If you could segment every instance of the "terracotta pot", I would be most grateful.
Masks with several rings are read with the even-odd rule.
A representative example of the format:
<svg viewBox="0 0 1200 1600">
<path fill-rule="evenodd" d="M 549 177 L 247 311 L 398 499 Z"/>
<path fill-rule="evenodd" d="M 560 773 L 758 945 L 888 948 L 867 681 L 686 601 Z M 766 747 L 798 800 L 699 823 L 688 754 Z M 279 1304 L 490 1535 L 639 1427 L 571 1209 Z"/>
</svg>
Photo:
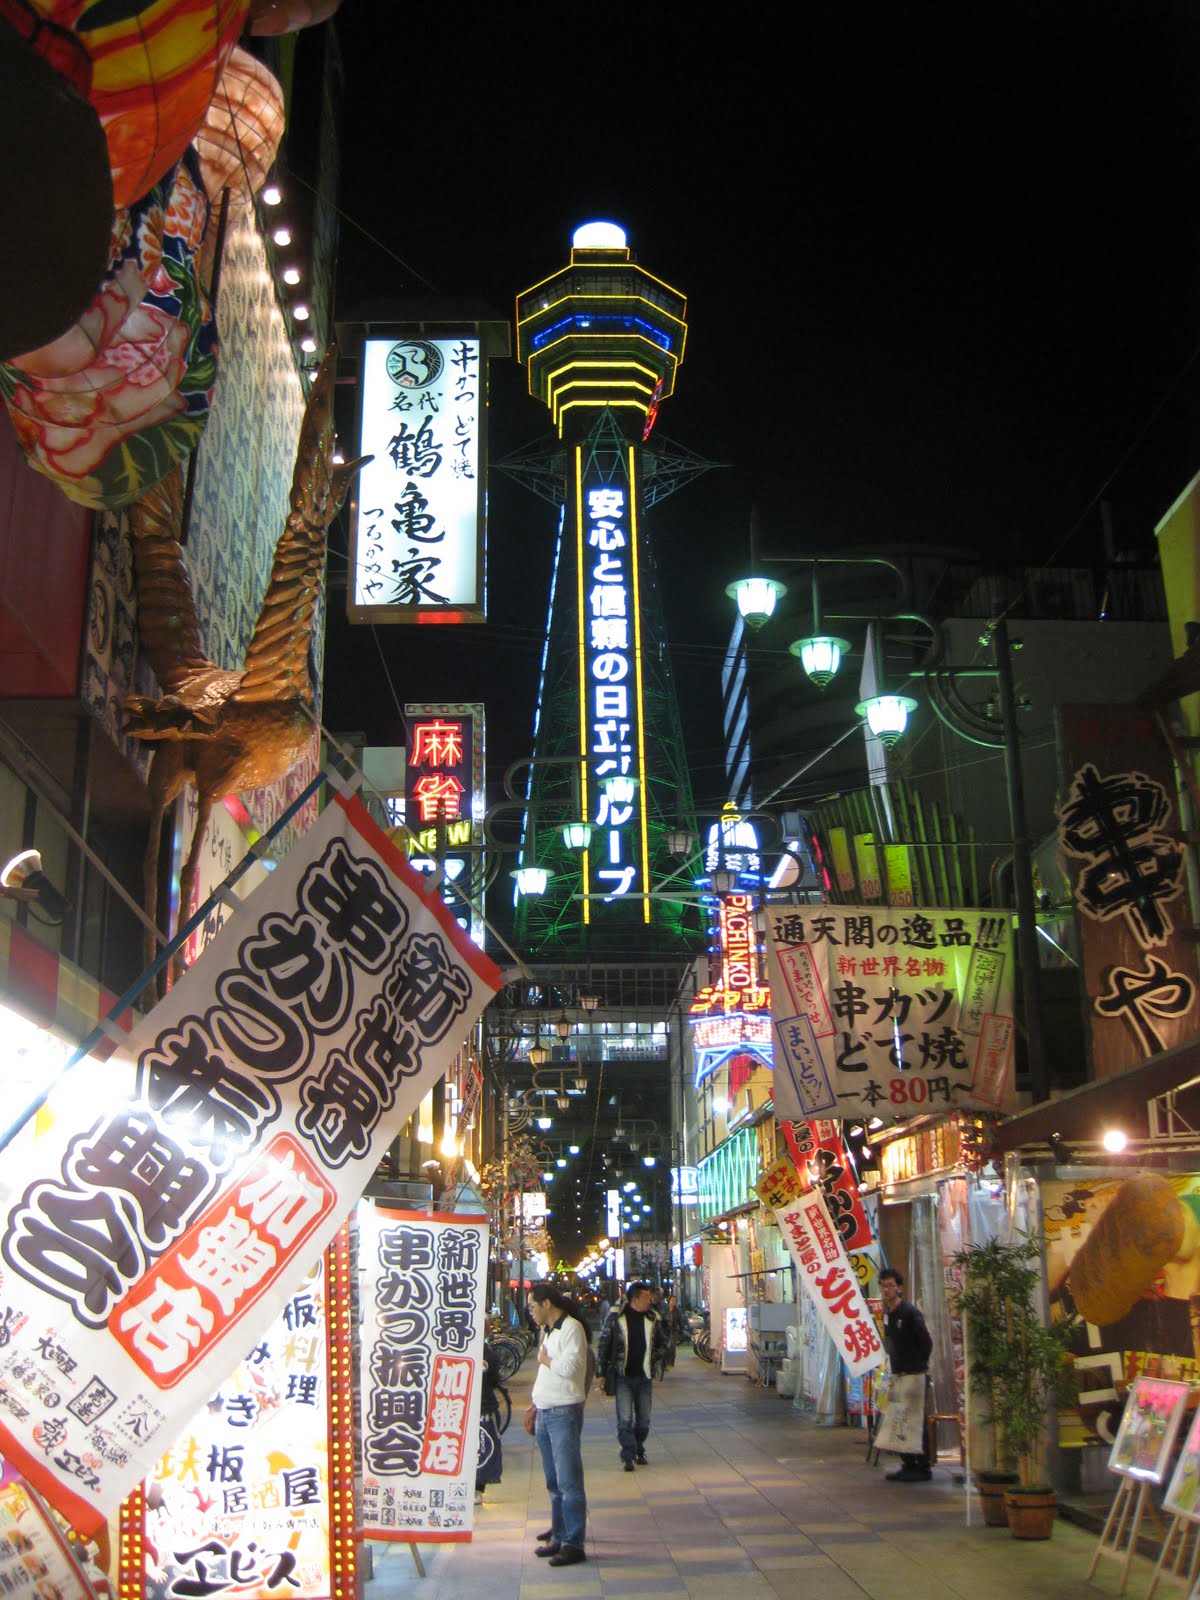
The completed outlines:
<svg viewBox="0 0 1200 1600">
<path fill-rule="evenodd" d="M 1056 1494 L 1052 1491 L 1031 1493 L 1015 1491 L 1010 1489 L 1004 1495 L 1008 1524 L 1013 1537 L 1032 1540 L 1049 1539 L 1052 1534 L 1057 1505 Z"/>
<path fill-rule="evenodd" d="M 976 1486 L 980 1501 L 984 1523 L 989 1526 L 1004 1526 L 1008 1523 L 1004 1496 L 1014 1480 L 1010 1478 L 997 1481 L 983 1476 L 977 1478 Z"/>
</svg>

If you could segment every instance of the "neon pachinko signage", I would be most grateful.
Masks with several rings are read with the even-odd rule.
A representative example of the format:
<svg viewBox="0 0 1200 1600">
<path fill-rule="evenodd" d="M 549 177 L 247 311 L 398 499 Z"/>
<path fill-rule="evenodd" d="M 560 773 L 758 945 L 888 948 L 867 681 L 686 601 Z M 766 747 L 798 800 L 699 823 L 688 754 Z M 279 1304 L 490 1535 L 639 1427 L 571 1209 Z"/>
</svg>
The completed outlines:
<svg viewBox="0 0 1200 1600">
<path fill-rule="evenodd" d="M 358 478 L 350 553 L 353 578 L 348 613 L 352 621 L 466 622 L 484 620 L 484 463 L 485 373 L 480 338 L 464 335 L 438 339 L 402 336 L 364 341 L 359 453 L 373 456 Z"/>
<path fill-rule="evenodd" d="M 584 921 L 591 921 L 594 897 L 616 900 L 631 896 L 642 897 L 643 921 L 650 921 L 650 904 L 646 894 L 647 827 L 645 806 L 640 639 L 640 607 L 635 457 L 630 449 L 627 481 L 589 482 L 576 451 L 577 568 L 580 659 L 579 682 L 584 812 L 594 829 L 591 848 L 584 856 Z M 633 797 L 611 801 L 604 785 L 615 775 L 634 779 Z"/>
<path fill-rule="evenodd" d="M 761 962 L 751 894 L 735 893 L 722 897 L 718 911 L 718 929 L 721 951 L 720 984 L 710 984 L 698 992 L 689 1009 L 696 1059 L 696 1081 L 697 1085 L 735 1054 L 748 1053 L 769 1067 L 772 1061 L 769 987 L 760 981 Z"/>
</svg>

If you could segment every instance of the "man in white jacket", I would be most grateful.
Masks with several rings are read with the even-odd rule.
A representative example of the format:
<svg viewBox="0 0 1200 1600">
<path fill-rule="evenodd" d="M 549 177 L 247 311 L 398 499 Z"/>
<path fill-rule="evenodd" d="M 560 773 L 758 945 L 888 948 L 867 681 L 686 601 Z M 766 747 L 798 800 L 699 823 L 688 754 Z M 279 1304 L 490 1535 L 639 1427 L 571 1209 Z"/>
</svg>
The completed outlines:
<svg viewBox="0 0 1200 1600">
<path fill-rule="evenodd" d="M 535 1553 L 554 1567 L 584 1562 L 587 1509 L 581 1449 L 581 1438 L 586 1388 L 588 1330 L 575 1304 L 552 1283 L 538 1282 L 530 1289 L 529 1312 L 542 1333 L 537 1355 L 538 1369 L 531 1396 L 536 1413 L 534 1435 L 539 1448 L 551 1507 L 551 1523 Z"/>
</svg>

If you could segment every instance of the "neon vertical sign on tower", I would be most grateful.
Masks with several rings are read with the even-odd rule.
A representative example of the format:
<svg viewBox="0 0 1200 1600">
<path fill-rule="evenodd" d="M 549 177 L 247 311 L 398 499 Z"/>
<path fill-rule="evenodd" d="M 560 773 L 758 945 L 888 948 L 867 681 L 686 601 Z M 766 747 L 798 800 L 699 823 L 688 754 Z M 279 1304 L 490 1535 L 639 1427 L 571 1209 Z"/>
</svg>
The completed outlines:
<svg viewBox="0 0 1200 1600">
<path fill-rule="evenodd" d="M 645 921 L 651 920 L 646 881 L 647 842 L 638 547 L 636 458 L 632 448 L 628 453 L 628 477 L 605 480 L 584 470 L 582 449 L 574 451 L 576 539 L 578 587 L 581 784 L 584 812 L 593 829 L 591 848 L 584 854 L 584 921 L 591 922 L 594 898 L 617 901 L 640 897 Z M 613 798 L 607 791 L 608 781 L 616 776 L 633 780 L 632 796 Z"/>
</svg>

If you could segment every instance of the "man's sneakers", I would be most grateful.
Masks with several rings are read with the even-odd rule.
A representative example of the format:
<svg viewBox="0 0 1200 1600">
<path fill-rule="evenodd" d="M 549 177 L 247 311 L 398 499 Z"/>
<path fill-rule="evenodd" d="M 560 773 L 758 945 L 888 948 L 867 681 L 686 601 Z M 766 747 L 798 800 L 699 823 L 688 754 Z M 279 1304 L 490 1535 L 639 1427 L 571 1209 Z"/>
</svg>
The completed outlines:
<svg viewBox="0 0 1200 1600">
<path fill-rule="evenodd" d="M 623 1470 L 629 1474 L 635 1470 L 633 1460 L 623 1460 Z"/>
<path fill-rule="evenodd" d="M 639 1450 L 634 1458 L 637 1465 L 642 1466 L 649 1465 L 648 1458 L 644 1450 Z"/>
<path fill-rule="evenodd" d="M 551 1540 L 547 1542 L 539 1545 L 535 1552 L 537 1558 L 553 1558 L 559 1553 L 562 1547 L 557 1541 Z"/>
<path fill-rule="evenodd" d="M 930 1481 L 932 1476 L 931 1469 L 912 1466 L 904 1466 L 885 1475 L 888 1481 L 907 1482 Z"/>
<path fill-rule="evenodd" d="M 553 1528 L 544 1531 L 536 1536 L 538 1542 L 543 1543 L 552 1542 L 554 1539 L 554 1533 Z"/>
<path fill-rule="evenodd" d="M 566 1545 L 562 1545 L 555 1554 L 551 1555 L 549 1562 L 549 1566 L 558 1567 L 580 1563 L 586 1561 L 586 1553 L 582 1548 Z"/>
</svg>

